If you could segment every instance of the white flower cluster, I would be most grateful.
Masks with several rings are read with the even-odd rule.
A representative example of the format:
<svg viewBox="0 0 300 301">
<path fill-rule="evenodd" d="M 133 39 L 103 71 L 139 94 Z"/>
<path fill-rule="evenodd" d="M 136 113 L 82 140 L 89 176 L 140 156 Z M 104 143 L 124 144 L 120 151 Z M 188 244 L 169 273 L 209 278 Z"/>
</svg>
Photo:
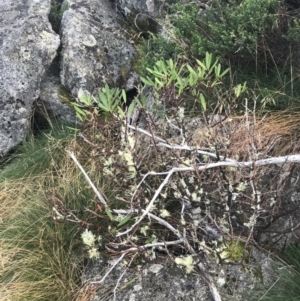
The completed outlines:
<svg viewBox="0 0 300 301">
<path fill-rule="evenodd" d="M 132 132 L 127 132 L 126 140 L 125 138 L 125 134 L 124 134 L 126 130 L 125 127 L 122 127 L 121 130 L 121 140 L 124 147 L 124 150 L 119 150 L 119 152 L 118 153 L 121 158 L 125 160 L 129 169 L 130 174 L 130 178 L 134 178 L 135 177 L 137 172 L 136 171 L 134 161 L 132 154 L 132 152 L 136 143 L 135 139 Z"/>
<path fill-rule="evenodd" d="M 91 259 L 94 258 L 98 259 L 100 256 L 100 254 L 96 246 L 96 243 L 101 244 L 102 237 L 100 236 L 96 237 L 92 232 L 86 229 L 81 235 L 82 240 L 85 245 L 89 247 L 89 256 Z"/>
<path fill-rule="evenodd" d="M 178 118 L 182 121 L 184 118 L 184 110 L 186 110 L 182 107 L 179 107 L 178 110 L 177 114 Z"/>
<path fill-rule="evenodd" d="M 186 268 L 186 272 L 189 274 L 193 269 L 195 264 L 193 260 L 193 258 L 190 254 L 189 256 L 183 257 L 179 257 L 175 258 L 175 262 L 176 264 L 184 266 Z"/>
</svg>

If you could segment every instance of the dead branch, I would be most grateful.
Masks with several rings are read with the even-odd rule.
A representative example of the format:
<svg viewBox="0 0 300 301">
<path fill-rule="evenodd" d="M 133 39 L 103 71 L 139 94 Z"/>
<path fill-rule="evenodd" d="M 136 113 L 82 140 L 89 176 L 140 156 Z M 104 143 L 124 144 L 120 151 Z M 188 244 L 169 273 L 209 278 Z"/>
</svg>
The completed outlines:
<svg viewBox="0 0 300 301">
<path fill-rule="evenodd" d="M 108 205 L 104 198 L 99 191 L 95 186 L 85 171 L 81 165 L 78 161 L 73 152 L 71 152 L 67 150 L 67 152 L 75 163 L 79 168 L 94 191 L 98 198 L 101 203 L 106 207 L 108 207 Z"/>
</svg>

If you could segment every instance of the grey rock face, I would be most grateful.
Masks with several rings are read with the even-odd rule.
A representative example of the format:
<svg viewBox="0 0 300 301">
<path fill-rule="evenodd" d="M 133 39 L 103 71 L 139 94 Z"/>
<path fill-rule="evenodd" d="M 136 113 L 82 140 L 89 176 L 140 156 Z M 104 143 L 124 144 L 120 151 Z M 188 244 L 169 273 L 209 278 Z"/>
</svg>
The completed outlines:
<svg viewBox="0 0 300 301">
<path fill-rule="evenodd" d="M 160 264 L 148 264 L 126 270 L 126 266 L 120 264 L 110 273 L 108 277 L 99 288 L 93 301 L 142 301 L 180 301 L 184 300 L 195 301 L 203 300 L 208 301 L 214 301 L 210 295 L 208 288 L 202 279 L 198 275 L 192 274 L 186 274 L 185 270 L 169 262 L 168 264 L 164 263 Z M 105 269 L 105 264 L 101 261 L 95 262 L 87 269 L 87 273 L 85 277 L 86 281 L 91 282 L 101 280 L 110 265 Z"/>
<path fill-rule="evenodd" d="M 67 92 L 60 83 L 59 77 L 54 75 L 49 72 L 47 72 L 44 78 L 41 83 L 41 88 L 40 97 L 36 108 L 42 115 L 46 115 L 52 118 L 60 119 L 70 123 L 75 123 L 79 121 L 76 119 L 75 112 L 69 106 L 69 96 Z"/>
<path fill-rule="evenodd" d="M 180 2 L 185 2 L 183 3 L 187 2 L 183 0 L 115 0 L 118 9 L 125 15 L 137 14 L 148 15 L 155 18 L 156 17 L 163 16 L 164 14 L 164 8 L 173 3 Z"/>
<path fill-rule="evenodd" d="M 154 16 L 158 16 L 160 9 L 165 1 L 161 0 L 116 0 L 116 3 L 119 9 L 126 15 L 139 13 Z"/>
<path fill-rule="evenodd" d="M 116 20 L 117 16 L 112 3 L 108 0 L 66 0 L 70 8 L 64 14 L 61 27 L 61 37 L 63 46 L 61 64 L 61 82 L 66 88 L 70 90 L 73 96 L 77 97 L 79 88 L 91 92 L 107 83 L 112 87 L 125 87 L 127 80 L 130 76 L 130 72 L 132 61 L 135 55 L 135 51 L 133 47 L 125 38 Z"/>
<path fill-rule="evenodd" d="M 0 88 L 1 92 L 0 99 L 0 156 L 4 155 L 12 148 L 21 142 L 28 128 L 28 121 L 31 115 L 32 104 L 39 97 L 40 82 L 46 70 L 55 56 L 59 45 L 59 37 L 52 31 L 51 26 L 48 20 L 48 16 L 50 9 L 50 0 L 1 0 L 0 5 L 0 55 L 1 59 L 0 68 Z"/>
<path fill-rule="evenodd" d="M 168 300 L 177 301 L 189 300 L 193 301 L 212 301 L 214 300 L 209 290 L 208 286 L 196 269 L 188 275 L 184 267 L 180 267 L 172 262 L 169 257 L 159 257 L 159 263 L 149 263 L 138 266 L 133 266 L 129 268 L 122 264 L 118 264 L 108 275 L 102 283 L 98 283 L 111 267 L 115 263 L 116 259 L 106 262 L 101 259 L 91 262 L 85 272 L 83 282 L 97 285 L 97 292 L 92 301 L 102 301 L 106 300 L 111 301 L 164 301 Z M 266 254 L 253 247 L 250 255 L 251 259 L 249 264 L 244 265 L 234 264 L 218 264 L 207 256 L 206 259 L 202 258 L 202 262 L 205 266 L 208 273 L 212 276 L 223 301 L 242 301 L 247 293 L 256 292 L 257 296 L 262 295 L 268 286 L 274 283 L 274 279 L 278 275 L 273 267 L 273 260 Z"/>
<path fill-rule="evenodd" d="M 158 22 L 157 23 L 157 18 L 163 17 L 165 14 L 165 8 L 168 4 L 172 2 L 172 0 L 116 0 L 116 6 L 117 10 L 121 13 L 132 26 L 139 31 L 147 32 L 149 31 L 155 33 L 159 32 L 160 26 Z"/>
</svg>

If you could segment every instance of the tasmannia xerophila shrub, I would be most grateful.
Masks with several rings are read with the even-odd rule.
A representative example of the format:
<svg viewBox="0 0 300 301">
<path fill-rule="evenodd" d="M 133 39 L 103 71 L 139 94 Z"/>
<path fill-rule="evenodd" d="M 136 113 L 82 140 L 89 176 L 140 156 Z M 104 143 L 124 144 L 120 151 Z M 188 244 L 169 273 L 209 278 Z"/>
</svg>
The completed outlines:
<svg viewBox="0 0 300 301">
<path fill-rule="evenodd" d="M 283 64 L 300 40 L 299 27 L 299 14 L 282 0 L 213 0 L 209 6 L 196 2 L 183 3 L 179 2 L 171 6 L 170 12 L 164 25 L 165 29 L 163 36 L 152 38 L 145 42 L 140 48 L 141 52 L 148 54 L 140 67 L 141 72 L 152 64 L 153 57 L 184 59 L 202 58 L 208 52 L 218 55 L 232 63 L 248 64 L 255 63 L 256 67 Z M 158 48 L 157 42 L 166 39 Z"/>
</svg>

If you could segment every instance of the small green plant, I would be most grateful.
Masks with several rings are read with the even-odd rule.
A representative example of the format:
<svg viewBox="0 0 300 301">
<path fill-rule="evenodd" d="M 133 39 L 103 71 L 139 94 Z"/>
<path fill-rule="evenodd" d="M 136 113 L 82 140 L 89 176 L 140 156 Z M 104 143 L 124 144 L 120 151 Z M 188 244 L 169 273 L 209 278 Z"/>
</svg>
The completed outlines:
<svg viewBox="0 0 300 301">
<path fill-rule="evenodd" d="M 138 58 L 135 64 L 135 70 L 142 76 L 146 76 L 147 72 L 147 67 L 153 67 L 157 61 L 161 60 L 165 61 L 171 59 L 176 60 L 180 55 L 183 51 L 179 44 L 170 39 L 167 39 L 158 34 L 156 35 L 152 34 L 147 40 L 143 40 L 138 46 L 139 60 Z"/>
<path fill-rule="evenodd" d="M 147 68 L 149 76 L 145 77 L 141 77 L 142 82 L 146 85 L 154 88 L 156 92 L 156 98 L 157 102 L 162 99 L 161 94 L 168 94 L 172 101 L 173 102 L 186 106 L 187 105 L 184 100 L 180 100 L 181 97 L 187 98 L 188 93 L 194 100 L 200 104 L 204 112 L 208 111 L 212 112 L 216 106 L 224 107 L 224 104 L 219 101 L 217 97 L 220 92 L 218 86 L 222 84 L 222 78 L 229 72 L 229 68 L 223 71 L 218 59 L 213 60 L 212 54 L 206 52 L 204 61 L 196 60 L 197 64 L 195 68 L 187 64 L 179 67 L 170 58 L 167 62 L 162 61 L 158 61 L 153 68 Z M 246 89 L 246 82 L 243 85 L 239 84 L 234 89 L 235 98 L 239 98 Z M 169 89 L 169 93 L 165 92 Z M 210 102 L 208 103 L 208 98 Z"/>
<path fill-rule="evenodd" d="M 186 108 L 187 110 L 192 103 L 200 107 L 205 114 L 212 112 L 218 108 L 219 111 L 228 109 L 232 104 L 236 105 L 237 101 L 246 90 L 246 81 L 243 85 L 239 84 L 228 92 L 233 99 L 232 103 L 226 102 L 225 98 L 226 93 L 222 87 L 222 80 L 229 71 L 229 68 L 223 70 L 218 58 L 214 60 L 212 54 L 206 52 L 204 61 L 196 60 L 196 67 L 186 64 L 179 66 L 171 59 L 164 61 L 161 60 L 156 62 L 153 68 L 147 68 L 148 73 L 145 77 L 141 76 L 140 79 L 144 85 L 153 88 L 157 107 L 162 106 L 172 114 L 171 108 L 178 109 L 181 116 Z M 106 84 L 103 88 L 99 90 L 98 94 L 94 96 L 87 92 L 79 91 L 78 96 L 80 102 L 74 104 L 74 106 L 77 116 L 81 121 L 85 121 L 90 117 L 97 115 L 101 112 L 112 115 L 115 114 L 122 118 L 130 116 L 135 108 L 144 111 L 147 106 L 147 100 L 144 95 L 140 95 L 134 99 L 126 112 L 121 106 L 122 102 L 126 103 L 126 95 L 125 90 L 121 90 L 117 88 L 111 88 Z"/>
<path fill-rule="evenodd" d="M 125 105 L 127 98 L 126 93 L 124 89 L 115 88 L 111 88 L 106 84 L 103 88 L 98 90 L 98 92 L 96 96 L 91 95 L 88 91 L 79 90 L 78 95 L 79 102 L 73 104 L 77 117 L 82 121 L 83 121 L 92 116 L 97 115 L 101 112 L 105 114 L 110 114 L 119 113 L 123 116 L 125 114 L 122 108 L 122 101 Z"/>
<path fill-rule="evenodd" d="M 241 243 L 243 242 L 237 240 L 233 240 L 226 245 L 225 244 L 224 249 L 221 253 L 220 256 L 222 259 L 230 261 L 235 262 L 241 261 L 244 257 L 245 247 L 245 243 Z"/>
</svg>

